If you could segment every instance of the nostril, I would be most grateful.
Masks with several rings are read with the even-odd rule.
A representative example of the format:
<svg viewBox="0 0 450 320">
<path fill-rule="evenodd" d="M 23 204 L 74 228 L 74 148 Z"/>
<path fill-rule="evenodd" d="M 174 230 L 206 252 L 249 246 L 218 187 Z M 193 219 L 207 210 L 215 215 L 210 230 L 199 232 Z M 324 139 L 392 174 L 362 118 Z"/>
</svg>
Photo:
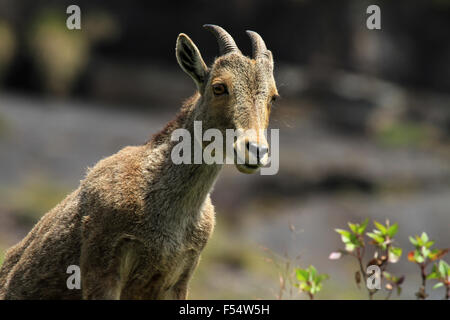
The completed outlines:
<svg viewBox="0 0 450 320">
<path fill-rule="evenodd" d="M 259 153 L 259 148 L 257 144 L 253 142 L 247 142 L 247 146 L 246 144 L 247 150 L 248 150 L 252 153 L 256 154 Z"/>
<path fill-rule="evenodd" d="M 269 149 L 269 148 L 265 146 L 261 146 L 259 149 L 259 154 L 261 158 L 268 153 Z"/>
<path fill-rule="evenodd" d="M 255 155 L 258 162 L 267 154 L 269 150 L 267 146 L 260 146 L 256 143 L 252 142 L 247 142 L 246 145 L 247 150 L 253 154 L 254 155 Z"/>
</svg>

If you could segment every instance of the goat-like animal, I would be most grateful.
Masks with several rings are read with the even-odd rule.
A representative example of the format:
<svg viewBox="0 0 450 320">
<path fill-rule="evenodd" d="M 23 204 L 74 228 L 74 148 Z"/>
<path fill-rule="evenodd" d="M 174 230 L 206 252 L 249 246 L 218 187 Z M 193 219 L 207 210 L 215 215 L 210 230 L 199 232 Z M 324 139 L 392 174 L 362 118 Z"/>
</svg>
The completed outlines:
<svg viewBox="0 0 450 320">
<path fill-rule="evenodd" d="M 203 129 L 216 128 L 224 133 L 226 129 L 260 130 L 267 129 L 271 104 L 277 93 L 273 72 L 273 56 L 257 33 L 248 31 L 253 47 L 253 58 L 246 57 L 240 52 L 231 36 L 219 26 L 205 25 L 217 38 L 221 54 L 208 69 L 197 47 L 187 35 L 181 33 L 177 38 L 176 55 L 179 65 L 195 82 L 198 90 L 183 106 L 178 116 L 144 145 L 126 147 L 115 154 L 98 162 L 81 182 L 80 186 L 41 219 L 24 239 L 8 251 L 0 271 L 0 299 L 183 299 L 187 297 L 188 283 L 198 263 L 200 254 L 211 234 L 215 223 L 215 211 L 210 199 L 210 193 L 222 164 L 173 164 L 170 153 L 176 142 L 170 138 L 174 129 L 183 128 L 192 133 L 194 121 L 202 121 Z M 253 173 L 264 163 L 268 146 L 264 135 L 251 136 L 243 134 L 236 139 L 246 142 L 240 145 L 257 145 L 258 160 L 256 165 L 250 165 L 247 161 L 236 165 L 240 172 Z M 81 271 L 81 289 L 68 289 L 66 282 L 69 276 L 66 272 L 69 265 L 78 265 Z"/>
</svg>

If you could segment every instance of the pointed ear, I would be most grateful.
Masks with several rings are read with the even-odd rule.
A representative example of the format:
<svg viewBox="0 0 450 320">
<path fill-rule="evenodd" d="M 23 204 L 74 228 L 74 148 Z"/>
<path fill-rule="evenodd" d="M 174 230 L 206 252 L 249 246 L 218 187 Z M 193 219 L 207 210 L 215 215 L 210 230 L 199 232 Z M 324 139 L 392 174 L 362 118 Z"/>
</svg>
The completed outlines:
<svg viewBox="0 0 450 320">
<path fill-rule="evenodd" d="M 202 58 L 200 53 L 198 49 L 190 38 L 186 34 L 180 33 L 177 39 L 176 48 L 176 54 L 177 60 L 182 69 L 188 74 L 192 77 L 196 84 L 200 92 L 200 90 L 205 80 L 208 69 Z"/>
</svg>

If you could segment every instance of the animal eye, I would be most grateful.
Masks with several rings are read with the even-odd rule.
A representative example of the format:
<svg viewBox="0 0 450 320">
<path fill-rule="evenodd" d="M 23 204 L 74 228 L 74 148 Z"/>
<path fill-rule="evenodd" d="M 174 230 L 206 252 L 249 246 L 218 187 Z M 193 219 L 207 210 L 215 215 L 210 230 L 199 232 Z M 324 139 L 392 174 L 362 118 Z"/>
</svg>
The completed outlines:
<svg viewBox="0 0 450 320">
<path fill-rule="evenodd" d="M 276 101 L 279 96 L 277 95 L 275 95 L 271 97 L 269 104 L 270 107 L 272 107 L 272 104 Z"/>
<path fill-rule="evenodd" d="M 213 88 L 213 93 L 216 95 L 221 95 L 227 93 L 227 87 L 223 84 L 215 84 L 211 87 Z"/>
</svg>

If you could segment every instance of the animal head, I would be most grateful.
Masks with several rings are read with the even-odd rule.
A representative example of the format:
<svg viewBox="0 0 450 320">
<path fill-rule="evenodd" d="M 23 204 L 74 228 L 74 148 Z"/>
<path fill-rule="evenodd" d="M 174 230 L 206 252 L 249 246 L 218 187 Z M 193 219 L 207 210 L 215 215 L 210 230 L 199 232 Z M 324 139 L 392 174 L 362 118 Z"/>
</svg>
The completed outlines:
<svg viewBox="0 0 450 320">
<path fill-rule="evenodd" d="M 201 96 L 201 104 L 205 105 L 203 118 L 222 132 L 226 129 L 234 129 L 238 133 L 233 146 L 235 163 L 239 171 L 246 173 L 256 172 L 260 167 L 267 164 L 269 147 L 265 136 L 263 132 L 268 126 L 272 103 L 278 97 L 278 93 L 273 75 L 273 59 L 271 51 L 267 50 L 266 46 L 262 38 L 256 32 L 247 31 L 252 43 L 253 54 L 251 58 L 243 55 L 230 35 L 221 27 L 213 25 L 204 25 L 204 27 L 213 33 L 219 45 L 220 54 L 209 68 L 205 64 L 197 47 L 187 35 L 181 34 L 177 37 L 176 56 L 180 66 L 194 81 Z M 243 155 L 244 159 L 238 162 L 239 155 Z"/>
</svg>

